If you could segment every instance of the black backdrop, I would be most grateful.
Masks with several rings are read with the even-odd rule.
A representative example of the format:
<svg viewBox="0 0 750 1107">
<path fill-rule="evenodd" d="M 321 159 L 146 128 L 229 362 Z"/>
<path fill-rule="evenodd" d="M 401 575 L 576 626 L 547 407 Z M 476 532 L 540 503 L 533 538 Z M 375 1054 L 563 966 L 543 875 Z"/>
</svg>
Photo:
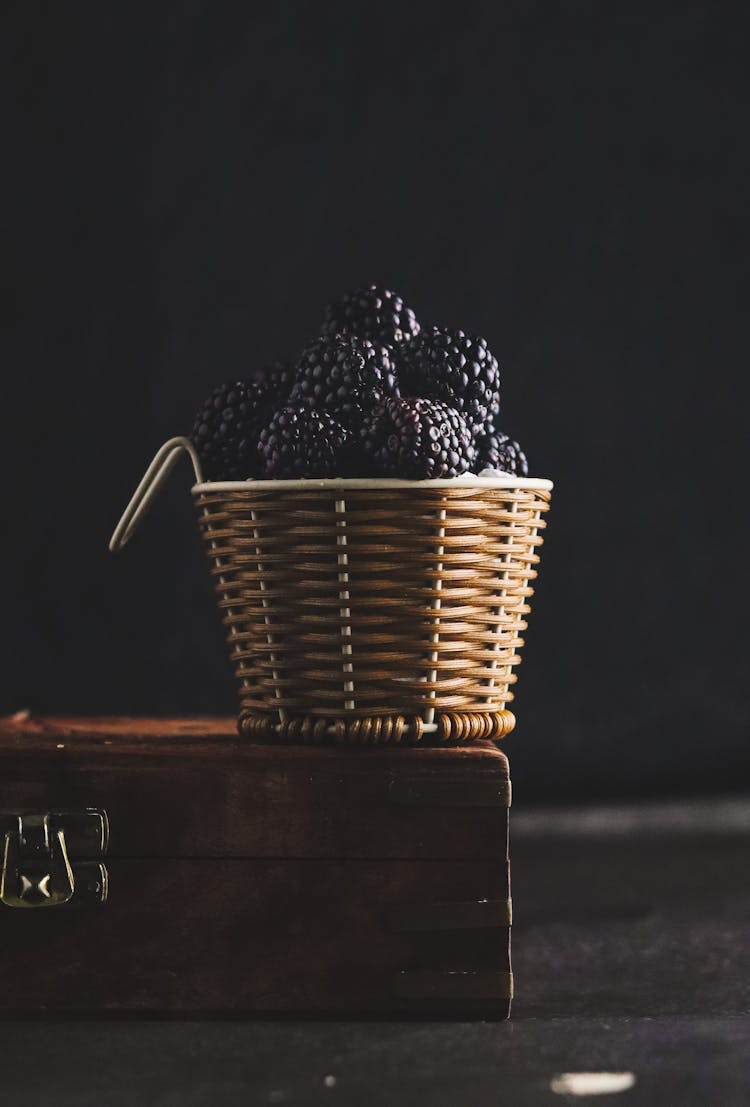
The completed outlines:
<svg viewBox="0 0 750 1107">
<path fill-rule="evenodd" d="M 233 692 L 183 468 L 131 548 L 116 559 L 106 553 L 107 536 L 150 455 L 165 437 L 187 430 L 195 408 L 212 384 L 296 351 L 315 331 L 327 298 L 371 279 L 398 287 L 421 317 L 486 334 L 505 368 L 505 427 L 524 442 L 534 474 L 554 477 L 557 491 L 517 697 L 519 725 L 509 744 L 517 786 L 529 797 L 735 787 L 750 765 L 744 492 L 746 404 L 738 388 L 746 347 L 738 293 L 745 268 L 743 155 L 747 102 L 740 7 L 704 4 L 490 3 L 432 4 L 282 3 L 16 5 L 3 34 L 10 111 L 5 148 L 5 306 L 10 308 L 10 344 L 3 368 L 2 710 L 68 711 L 231 711 Z"/>
</svg>

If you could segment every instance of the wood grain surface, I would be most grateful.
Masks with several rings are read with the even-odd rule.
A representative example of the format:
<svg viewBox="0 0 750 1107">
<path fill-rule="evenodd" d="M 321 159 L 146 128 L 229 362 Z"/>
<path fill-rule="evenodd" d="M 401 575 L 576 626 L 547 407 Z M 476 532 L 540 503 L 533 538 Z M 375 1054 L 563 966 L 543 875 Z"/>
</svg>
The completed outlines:
<svg viewBox="0 0 750 1107">
<path fill-rule="evenodd" d="M 509 790 L 507 757 L 490 742 L 455 748 L 372 748 L 304 747 L 252 744 L 237 738 L 233 719 L 67 719 L 5 720 L 0 726 L 0 810 L 105 807 L 110 821 L 110 855 L 118 857 L 202 857 L 457 858 L 493 860 L 505 847 Z"/>
<path fill-rule="evenodd" d="M 397 917 L 412 904 L 507 897 L 507 867 L 501 862 L 370 861 L 114 860 L 110 863 L 110 896 L 105 908 L 92 911 L 0 911 L 1 1011 L 136 1011 L 157 1013 L 302 1012 L 353 1013 L 451 1010 L 505 1017 L 509 996 L 481 996 L 482 976 L 509 970 L 508 926 L 475 930 L 399 930 Z M 415 974 L 422 995 L 404 995 L 406 974 Z M 458 999 L 450 986 L 458 973 L 468 994 Z M 437 982 L 425 983 L 426 973 Z"/>
<path fill-rule="evenodd" d="M 106 810 L 110 825 L 109 897 L 103 908 L 23 910 L 0 906 L 0 1011 L 203 1013 L 462 1013 L 468 1016 L 506 1017 L 511 987 L 509 951 L 508 762 L 491 743 L 453 749 L 290 747 L 254 745 L 238 740 L 231 720 L 67 719 L 14 719 L 0 724 L 0 811 L 42 812 L 94 806 Z"/>
</svg>

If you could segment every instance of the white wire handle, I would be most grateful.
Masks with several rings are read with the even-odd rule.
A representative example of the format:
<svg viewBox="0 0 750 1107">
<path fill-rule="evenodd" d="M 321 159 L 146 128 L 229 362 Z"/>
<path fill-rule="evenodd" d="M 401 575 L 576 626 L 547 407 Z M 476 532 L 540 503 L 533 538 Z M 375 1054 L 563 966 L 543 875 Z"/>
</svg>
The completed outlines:
<svg viewBox="0 0 750 1107">
<path fill-rule="evenodd" d="M 199 459 L 191 441 L 187 437 L 179 436 L 166 441 L 157 452 L 136 489 L 113 533 L 109 543 L 109 551 L 114 552 L 121 550 L 131 539 L 183 452 L 187 453 L 192 462 L 196 483 L 203 483 L 203 477 Z"/>
</svg>

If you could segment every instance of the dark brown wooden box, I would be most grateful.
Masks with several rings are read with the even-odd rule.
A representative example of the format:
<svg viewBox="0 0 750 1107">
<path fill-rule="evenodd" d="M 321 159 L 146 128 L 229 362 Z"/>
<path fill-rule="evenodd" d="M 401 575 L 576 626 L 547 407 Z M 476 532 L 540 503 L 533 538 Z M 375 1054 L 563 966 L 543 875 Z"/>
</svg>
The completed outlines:
<svg viewBox="0 0 750 1107">
<path fill-rule="evenodd" d="M 512 988 L 509 954 L 510 896 L 507 840 L 510 791 L 507 758 L 489 742 L 461 748 L 318 748 L 253 745 L 239 740 L 229 719 L 16 719 L 0 722 L 0 801 L 5 837 L 4 896 L 18 895 L 24 862 L 18 859 L 18 817 L 56 813 L 49 826 L 65 826 L 66 813 L 93 808 L 107 813 L 109 849 L 102 859 L 69 836 L 68 853 L 77 884 L 69 903 L 23 907 L 0 903 L 0 1012 L 276 1013 L 507 1016 Z M 106 903 L 89 907 L 96 882 L 97 860 L 107 868 Z"/>
</svg>

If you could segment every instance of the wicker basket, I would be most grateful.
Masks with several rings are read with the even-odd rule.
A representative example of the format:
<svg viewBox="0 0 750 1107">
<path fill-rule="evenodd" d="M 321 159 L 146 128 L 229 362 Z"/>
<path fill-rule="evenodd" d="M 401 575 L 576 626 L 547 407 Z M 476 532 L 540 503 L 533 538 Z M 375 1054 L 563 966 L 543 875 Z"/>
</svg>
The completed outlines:
<svg viewBox="0 0 750 1107">
<path fill-rule="evenodd" d="M 514 478 L 426 481 L 355 479 L 202 483 L 195 454 L 184 439 L 167 442 L 142 481 L 111 542 L 113 550 L 126 542 L 182 448 L 190 451 L 198 478 L 193 493 L 240 689 L 239 733 L 255 739 L 304 742 L 383 743 L 458 743 L 507 735 L 516 721 L 508 709 L 533 585 L 552 484 L 548 481 Z"/>
</svg>

